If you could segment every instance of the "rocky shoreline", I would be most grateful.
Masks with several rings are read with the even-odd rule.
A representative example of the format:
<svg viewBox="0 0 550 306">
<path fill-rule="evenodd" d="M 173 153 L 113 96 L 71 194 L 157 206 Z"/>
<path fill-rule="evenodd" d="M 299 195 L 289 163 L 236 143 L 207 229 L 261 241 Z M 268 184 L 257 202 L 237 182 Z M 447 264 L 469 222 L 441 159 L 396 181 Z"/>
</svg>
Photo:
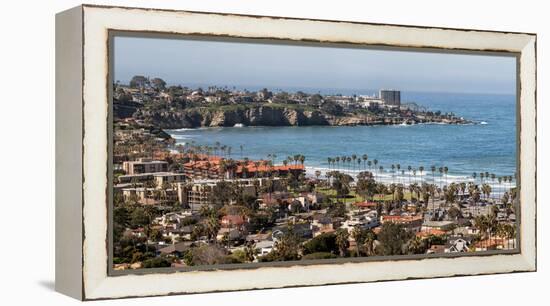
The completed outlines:
<svg viewBox="0 0 550 306">
<path fill-rule="evenodd" d="M 349 113 L 338 116 L 334 116 L 319 110 L 304 110 L 293 108 L 279 108 L 267 106 L 256 106 L 258 107 L 241 108 L 229 110 L 206 108 L 199 108 L 177 111 L 156 111 L 141 109 L 137 109 L 132 116 L 137 119 L 142 120 L 155 126 L 164 129 L 212 127 L 230 127 L 241 124 L 245 126 L 358 126 L 381 125 L 408 125 L 425 123 L 448 124 L 471 124 L 475 122 L 458 117 L 441 115 L 437 116 L 429 116 L 424 113 L 409 112 L 407 115 L 397 114 L 390 116 L 373 115 Z"/>
</svg>

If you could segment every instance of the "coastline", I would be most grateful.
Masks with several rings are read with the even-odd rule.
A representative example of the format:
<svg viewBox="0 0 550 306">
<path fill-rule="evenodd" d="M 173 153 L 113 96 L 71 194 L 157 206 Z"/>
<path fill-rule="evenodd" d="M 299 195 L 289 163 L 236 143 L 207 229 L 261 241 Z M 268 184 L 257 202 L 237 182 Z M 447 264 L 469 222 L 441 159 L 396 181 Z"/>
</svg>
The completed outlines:
<svg viewBox="0 0 550 306">
<path fill-rule="evenodd" d="M 371 170 L 375 175 L 377 183 L 378 182 L 388 185 L 392 183 L 398 184 L 402 184 L 406 187 L 413 183 L 421 184 L 423 182 L 438 185 L 448 185 L 451 183 L 459 183 L 463 182 L 467 183 L 471 182 L 475 182 L 471 175 L 459 174 L 449 174 L 444 177 L 435 176 L 435 181 L 430 174 L 424 174 L 421 178 L 418 174 L 415 178 L 410 172 L 405 171 L 405 174 L 393 174 L 390 172 L 375 172 Z M 320 171 L 321 173 L 320 178 L 326 179 L 326 173 L 330 171 L 326 167 L 314 166 L 310 166 L 305 164 L 306 177 L 311 178 L 316 178 L 315 172 Z M 484 182 L 490 186 L 494 192 L 501 192 L 516 187 L 515 182 L 507 185 L 502 183 L 488 181 Z M 369 171 L 369 169 L 355 170 L 339 169 L 340 172 L 351 176 L 356 180 L 358 174 L 363 171 Z"/>
</svg>

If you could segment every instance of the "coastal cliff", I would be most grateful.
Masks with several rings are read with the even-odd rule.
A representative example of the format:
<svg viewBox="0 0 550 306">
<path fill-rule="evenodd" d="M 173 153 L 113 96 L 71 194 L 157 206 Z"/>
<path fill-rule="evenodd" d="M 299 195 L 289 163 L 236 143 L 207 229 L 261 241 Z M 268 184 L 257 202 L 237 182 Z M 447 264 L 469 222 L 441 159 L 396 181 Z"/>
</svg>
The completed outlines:
<svg viewBox="0 0 550 306">
<path fill-rule="evenodd" d="M 185 110 L 171 111 L 164 110 L 158 111 L 139 109 L 133 115 L 136 119 L 140 119 L 164 129 L 211 127 L 230 127 L 236 124 L 242 124 L 246 126 L 312 126 L 316 125 L 325 126 L 383 125 L 430 123 L 461 124 L 470 123 L 460 118 L 454 118 L 415 116 L 375 116 L 364 114 L 346 114 L 335 116 L 319 110 L 306 110 L 294 108 L 283 108 L 267 106 L 256 106 L 255 107 L 228 109 L 198 108 Z"/>
<path fill-rule="evenodd" d="M 319 111 L 307 111 L 285 108 L 275 108 L 267 106 L 260 106 L 256 107 L 232 109 L 195 108 L 190 110 L 170 111 L 162 111 L 138 110 L 134 115 L 135 118 L 142 119 L 162 128 L 185 128 L 234 126 L 236 124 L 242 124 L 248 126 L 285 126 L 318 125 L 331 125 L 331 120 L 329 116 Z"/>
</svg>

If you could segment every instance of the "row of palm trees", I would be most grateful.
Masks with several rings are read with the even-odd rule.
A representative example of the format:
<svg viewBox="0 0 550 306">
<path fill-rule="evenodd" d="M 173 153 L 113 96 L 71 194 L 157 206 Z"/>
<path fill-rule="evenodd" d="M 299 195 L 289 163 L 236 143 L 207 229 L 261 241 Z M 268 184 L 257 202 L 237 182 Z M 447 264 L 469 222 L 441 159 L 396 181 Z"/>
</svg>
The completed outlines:
<svg viewBox="0 0 550 306">
<path fill-rule="evenodd" d="M 223 145 L 220 142 L 216 141 L 213 146 L 205 145 L 197 145 L 193 139 L 187 147 L 181 146 L 177 146 L 179 153 L 186 153 L 192 156 L 196 156 L 197 160 L 199 155 L 205 155 L 208 157 L 213 156 L 217 156 L 223 159 L 231 160 L 232 148 L 231 146 Z M 306 157 L 301 154 L 296 154 L 288 157 L 281 162 L 286 166 L 289 164 L 297 165 L 299 162 L 302 166 L 304 164 Z M 278 155 L 274 153 L 268 153 L 267 156 L 267 160 L 272 162 L 270 163 L 274 165 L 278 156 Z M 239 145 L 240 155 L 240 160 L 248 161 L 250 159 L 248 157 L 244 157 L 244 144 Z"/>
<path fill-rule="evenodd" d="M 516 226 L 512 224 L 504 223 L 499 223 L 496 218 L 496 214 L 491 214 L 487 215 L 480 215 L 475 217 L 473 221 L 474 226 L 480 231 L 481 237 L 480 237 L 485 244 L 480 246 L 488 247 L 492 238 L 500 237 L 501 238 L 507 239 L 508 248 L 510 248 L 510 240 L 512 243 L 512 248 L 515 248 Z"/>
<path fill-rule="evenodd" d="M 366 170 L 368 165 L 369 171 L 372 166 L 376 167 L 378 163 L 377 159 L 373 160 L 368 160 L 368 155 L 364 153 L 361 157 L 356 154 L 353 154 L 349 156 L 342 155 L 344 156 L 339 156 L 332 158 L 333 157 L 326 158 L 329 165 L 329 169 L 332 169 L 336 171 L 345 172 L 344 169 L 351 170 L 356 168 L 359 170 L 363 169 Z"/>
<path fill-rule="evenodd" d="M 379 173 L 385 172 L 382 165 L 378 166 L 378 159 L 370 160 L 368 154 L 359 155 L 353 154 L 349 156 L 346 155 L 326 158 L 329 166 L 329 171 L 337 171 L 345 173 L 360 171 L 368 171 L 373 173 L 377 177 Z M 405 168 L 398 163 L 390 165 L 391 172 L 391 183 L 405 184 L 407 180 L 404 175 L 408 174 L 408 185 L 412 182 L 417 182 L 417 173 L 420 177 L 420 184 L 424 183 L 425 166 L 414 167 L 409 165 Z M 477 178 L 479 177 L 480 186 L 489 185 L 489 182 L 496 183 L 498 180 L 499 186 L 507 184 L 506 189 L 511 189 L 513 181 L 516 179 L 517 175 L 511 176 L 497 176 L 496 174 L 487 172 L 480 172 L 479 175 L 475 171 L 472 176 L 474 183 L 478 183 Z M 449 168 L 446 166 L 437 167 L 433 164 L 430 168 L 432 179 L 432 183 L 437 184 L 441 189 L 445 185 L 447 185 Z M 439 179 L 436 178 L 436 174 L 439 174 Z"/>
<path fill-rule="evenodd" d="M 223 145 L 218 141 L 215 142 L 214 145 L 203 145 L 197 144 L 193 139 L 189 144 L 185 146 L 181 145 L 177 145 L 176 148 L 179 153 L 186 153 L 191 155 L 196 154 L 209 156 L 218 156 L 224 158 L 231 158 L 233 150 L 232 146 Z M 242 154 L 244 147 L 243 145 L 239 145 L 242 159 Z"/>
<path fill-rule="evenodd" d="M 377 159 L 369 160 L 368 154 L 359 155 L 353 154 L 349 156 L 343 155 L 345 156 L 328 157 L 327 162 L 329 166 L 329 171 L 337 171 L 345 173 L 359 171 L 368 171 L 373 173 L 377 177 L 379 173 L 384 173 L 384 168 L 382 165 L 378 166 L 379 162 Z M 417 181 L 417 172 L 420 176 L 420 183 L 424 182 L 423 176 L 425 171 L 425 166 L 420 166 L 417 168 L 410 165 L 405 169 L 398 163 L 396 164 L 391 164 L 389 168 L 391 169 L 391 183 L 405 184 L 405 174 L 408 174 L 408 182 L 410 185 L 412 181 Z M 446 177 L 449 170 L 447 166 L 436 168 L 436 166 L 432 166 L 431 168 L 433 180 L 431 181 L 436 182 L 435 177 L 436 170 L 439 169 L 439 171 L 441 178 Z M 442 187 L 442 179 L 439 183 L 440 187 Z M 398 177 L 400 173 L 402 177 Z"/>
<path fill-rule="evenodd" d="M 494 185 L 497 181 L 500 187 L 504 183 L 506 190 L 510 190 L 513 186 L 513 182 L 517 180 L 517 173 L 514 173 L 514 175 L 502 176 L 498 176 L 493 173 L 485 172 L 481 172 L 479 174 L 475 172 L 471 175 L 475 183 L 477 183 L 477 178 L 479 178 L 480 185 L 484 185 L 490 182 Z M 497 192 L 497 198 L 500 198 L 501 194 Z"/>
</svg>

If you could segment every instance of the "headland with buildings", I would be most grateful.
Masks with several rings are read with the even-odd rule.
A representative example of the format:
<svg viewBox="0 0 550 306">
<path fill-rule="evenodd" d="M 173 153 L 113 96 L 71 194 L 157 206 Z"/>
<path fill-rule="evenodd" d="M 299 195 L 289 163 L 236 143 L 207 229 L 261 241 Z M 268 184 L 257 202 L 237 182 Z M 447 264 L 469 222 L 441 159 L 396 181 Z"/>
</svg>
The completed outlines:
<svg viewBox="0 0 550 306">
<path fill-rule="evenodd" d="M 140 78 L 129 86 L 116 84 L 114 95 L 114 106 L 115 116 L 122 118 L 132 117 L 160 128 L 170 129 L 243 125 L 248 126 L 297 126 L 326 125 L 339 126 L 417 124 L 422 123 L 470 124 L 475 122 L 454 115 L 454 114 L 428 110 L 413 102 L 402 103 L 400 91 L 394 90 L 380 90 L 378 96 L 358 95 L 332 95 L 310 94 L 299 91 L 292 93 L 283 91 L 273 92 L 265 88 L 256 92 L 218 87 L 200 88 L 190 88 L 179 86 L 164 87 L 165 81 L 157 79 Z"/>
</svg>

